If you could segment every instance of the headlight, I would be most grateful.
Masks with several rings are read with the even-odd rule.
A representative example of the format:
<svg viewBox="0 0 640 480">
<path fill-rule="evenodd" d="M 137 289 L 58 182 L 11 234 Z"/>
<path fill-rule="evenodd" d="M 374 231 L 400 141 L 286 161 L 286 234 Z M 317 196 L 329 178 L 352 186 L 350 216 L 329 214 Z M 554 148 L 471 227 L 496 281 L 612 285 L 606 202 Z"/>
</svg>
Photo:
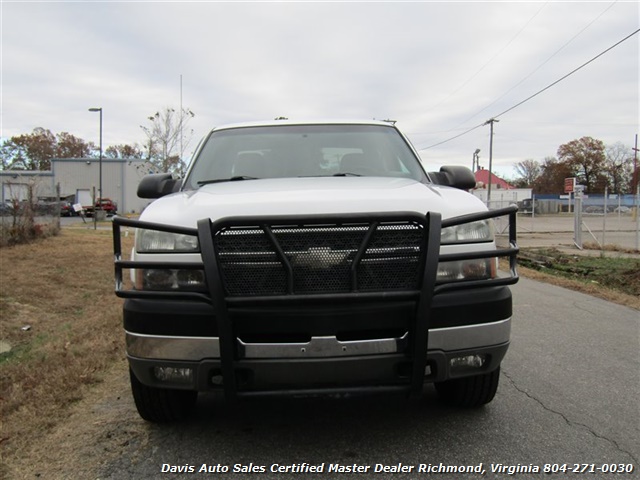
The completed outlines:
<svg viewBox="0 0 640 480">
<path fill-rule="evenodd" d="M 196 236 L 171 233 L 154 230 L 142 229 L 137 229 L 136 236 L 136 251 L 140 253 L 165 253 L 169 252 L 176 253 L 190 253 L 199 251 L 199 247 L 198 240 Z"/>
<path fill-rule="evenodd" d="M 490 219 L 467 223 L 450 227 L 443 228 L 441 232 L 441 244 L 471 243 L 486 242 L 494 241 L 494 225 L 491 219 Z"/>
</svg>

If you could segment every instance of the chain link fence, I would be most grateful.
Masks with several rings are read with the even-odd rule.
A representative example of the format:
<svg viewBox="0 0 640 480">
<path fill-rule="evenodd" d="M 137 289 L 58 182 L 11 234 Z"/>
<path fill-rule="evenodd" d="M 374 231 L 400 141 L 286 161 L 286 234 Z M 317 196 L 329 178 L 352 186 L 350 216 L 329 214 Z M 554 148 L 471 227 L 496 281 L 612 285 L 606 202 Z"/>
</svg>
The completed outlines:
<svg viewBox="0 0 640 480">
<path fill-rule="evenodd" d="M 0 247 L 29 242 L 34 239 L 57 234 L 60 229 L 60 218 L 64 203 L 59 197 L 59 185 L 56 190 L 57 196 L 38 197 L 37 184 L 22 183 L 16 192 L 9 191 L 0 205 Z"/>
<path fill-rule="evenodd" d="M 640 195 L 590 195 L 574 198 L 534 198 L 519 202 L 518 227 L 518 241 L 522 247 L 568 247 L 580 250 L 587 248 L 605 251 L 621 251 L 631 253 L 640 253 L 640 231 L 639 227 Z M 506 226 L 497 224 L 497 236 L 503 236 Z M 503 202 L 490 202 L 491 209 L 504 207 Z"/>
</svg>

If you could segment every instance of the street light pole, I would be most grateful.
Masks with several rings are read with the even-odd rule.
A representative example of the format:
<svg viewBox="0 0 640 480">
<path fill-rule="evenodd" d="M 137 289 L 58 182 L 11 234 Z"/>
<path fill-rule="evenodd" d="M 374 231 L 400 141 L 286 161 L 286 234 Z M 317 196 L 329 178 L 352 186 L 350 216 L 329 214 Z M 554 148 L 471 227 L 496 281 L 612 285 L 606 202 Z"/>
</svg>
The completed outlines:
<svg viewBox="0 0 640 480">
<path fill-rule="evenodd" d="M 479 170 L 479 157 L 480 149 L 476 149 L 473 155 L 472 170 L 473 174 L 474 173 L 478 170 Z"/>
<path fill-rule="evenodd" d="M 89 108 L 89 112 L 99 112 L 100 116 L 99 123 L 99 178 L 98 205 L 97 208 L 94 204 L 94 220 L 97 216 L 97 212 L 102 210 L 102 199 L 103 195 L 102 184 L 102 160 L 103 156 L 102 143 L 103 121 L 102 120 L 102 107 L 93 108 Z"/>
</svg>

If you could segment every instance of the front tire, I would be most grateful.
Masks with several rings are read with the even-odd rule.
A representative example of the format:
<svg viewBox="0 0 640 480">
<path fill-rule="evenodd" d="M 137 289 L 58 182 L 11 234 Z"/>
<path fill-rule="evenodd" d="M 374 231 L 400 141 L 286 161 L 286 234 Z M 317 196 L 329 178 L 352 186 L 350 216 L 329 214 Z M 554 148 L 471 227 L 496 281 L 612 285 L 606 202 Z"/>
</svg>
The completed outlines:
<svg viewBox="0 0 640 480">
<path fill-rule="evenodd" d="M 130 377 L 132 393 L 134 398 L 135 404 L 140 416 L 145 420 L 156 423 L 164 423 L 182 420 L 187 417 L 194 407 L 197 399 L 197 391 L 168 389 L 152 387 L 147 386 L 141 383 L 130 368 Z"/>
<path fill-rule="evenodd" d="M 448 404 L 458 407 L 472 408 L 484 405 L 492 401 L 496 393 L 498 387 L 500 372 L 500 367 L 489 373 L 439 382 L 435 382 L 435 387 L 441 400 Z"/>
</svg>

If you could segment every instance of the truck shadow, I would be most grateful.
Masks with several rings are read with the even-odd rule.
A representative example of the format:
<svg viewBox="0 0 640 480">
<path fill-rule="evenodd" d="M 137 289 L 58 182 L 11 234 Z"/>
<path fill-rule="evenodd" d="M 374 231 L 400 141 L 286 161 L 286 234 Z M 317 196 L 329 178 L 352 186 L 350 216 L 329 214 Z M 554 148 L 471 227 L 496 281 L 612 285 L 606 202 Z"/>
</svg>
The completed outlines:
<svg viewBox="0 0 640 480">
<path fill-rule="evenodd" d="M 413 458 L 417 449 L 427 455 L 431 445 L 456 442 L 459 437 L 483 424 L 487 425 L 496 420 L 487 407 L 474 410 L 455 409 L 440 403 L 432 386 L 427 386 L 422 399 L 408 399 L 402 394 L 388 394 L 357 396 L 284 398 L 256 398 L 243 400 L 234 405 L 227 404 L 220 395 L 201 395 L 194 415 L 184 423 L 172 425 L 155 425 L 150 427 L 150 444 L 155 446 L 163 463 L 220 464 L 232 467 L 237 464 L 272 465 L 276 463 L 281 465 L 331 463 L 372 465 L 391 457 L 404 462 L 419 462 L 425 459 Z M 183 439 L 188 439 L 189 448 L 185 450 L 174 448 Z M 172 443 L 171 449 L 164 449 L 167 443 Z"/>
</svg>

